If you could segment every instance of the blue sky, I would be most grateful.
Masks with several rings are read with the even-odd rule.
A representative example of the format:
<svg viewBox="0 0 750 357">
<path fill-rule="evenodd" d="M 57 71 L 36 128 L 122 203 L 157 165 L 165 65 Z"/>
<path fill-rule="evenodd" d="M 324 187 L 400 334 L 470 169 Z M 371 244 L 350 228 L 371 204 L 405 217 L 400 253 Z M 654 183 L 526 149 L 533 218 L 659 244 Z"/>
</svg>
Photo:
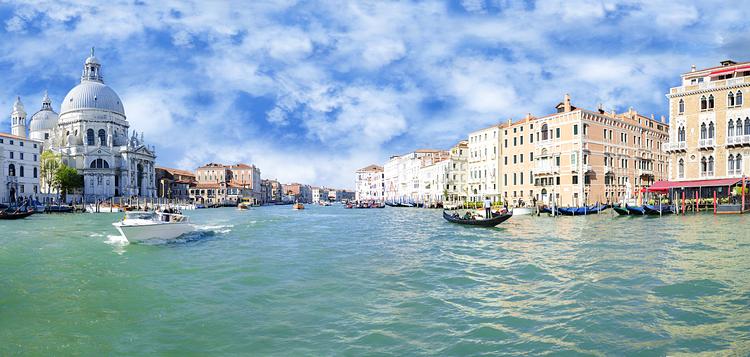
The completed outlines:
<svg viewBox="0 0 750 357">
<path fill-rule="evenodd" d="M 48 90 L 57 111 L 66 92 L 78 82 L 82 65 L 91 45 L 96 47 L 106 81 L 122 98 L 131 128 L 144 132 L 147 142 L 156 145 L 160 165 L 189 169 L 210 161 L 254 163 L 260 167 L 264 178 L 352 188 L 354 169 L 421 147 L 448 148 L 472 130 L 530 113 L 539 116 L 550 113 L 566 92 L 571 94 L 574 105 L 593 109 L 600 103 L 608 110 L 624 111 L 631 106 L 643 114 L 667 115 L 667 88 L 679 85 L 679 75 L 695 64 L 700 68 L 716 65 L 721 59 L 750 60 L 748 21 L 750 4 L 703 1 L 695 4 L 671 1 L 516 1 L 488 0 L 399 2 L 377 1 L 326 2 L 281 0 L 241 2 L 195 1 L 121 2 L 35 1 L 30 3 L 0 2 L 0 108 L 7 108 L 0 124 L 8 132 L 10 110 L 16 94 L 21 96 L 30 114 L 39 108 L 44 89 Z"/>
</svg>

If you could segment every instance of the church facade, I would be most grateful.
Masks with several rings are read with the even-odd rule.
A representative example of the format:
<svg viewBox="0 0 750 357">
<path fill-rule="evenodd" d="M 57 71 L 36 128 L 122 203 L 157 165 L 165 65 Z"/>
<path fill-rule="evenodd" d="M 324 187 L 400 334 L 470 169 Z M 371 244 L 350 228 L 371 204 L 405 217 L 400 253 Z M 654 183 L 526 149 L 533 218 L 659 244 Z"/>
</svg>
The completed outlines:
<svg viewBox="0 0 750 357">
<path fill-rule="evenodd" d="M 84 178 L 83 196 L 87 202 L 114 197 L 156 197 L 155 176 L 155 148 L 144 143 L 143 134 L 139 135 L 132 131 L 126 117 L 123 104 L 116 92 L 104 83 L 99 60 L 95 56 L 92 48 L 91 56 L 86 59 L 80 83 L 70 90 L 62 102 L 59 115 L 53 110 L 50 98 L 45 93 L 40 110 L 34 114 L 29 122 L 28 137 L 43 142 L 44 148 L 60 154 L 64 164 L 76 168 Z M 12 134 L 26 138 L 25 119 L 13 121 Z"/>
</svg>

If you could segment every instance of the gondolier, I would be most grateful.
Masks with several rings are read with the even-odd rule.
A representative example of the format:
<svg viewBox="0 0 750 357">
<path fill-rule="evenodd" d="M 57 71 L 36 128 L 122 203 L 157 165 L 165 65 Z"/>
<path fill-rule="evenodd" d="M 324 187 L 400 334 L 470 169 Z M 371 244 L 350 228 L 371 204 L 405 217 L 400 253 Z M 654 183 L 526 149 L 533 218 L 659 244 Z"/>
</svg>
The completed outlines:
<svg viewBox="0 0 750 357">
<path fill-rule="evenodd" d="M 490 217 L 491 219 L 491 209 L 492 203 L 487 195 L 484 200 L 484 205 L 483 205 L 485 212 L 485 218 L 489 219 Z"/>
</svg>

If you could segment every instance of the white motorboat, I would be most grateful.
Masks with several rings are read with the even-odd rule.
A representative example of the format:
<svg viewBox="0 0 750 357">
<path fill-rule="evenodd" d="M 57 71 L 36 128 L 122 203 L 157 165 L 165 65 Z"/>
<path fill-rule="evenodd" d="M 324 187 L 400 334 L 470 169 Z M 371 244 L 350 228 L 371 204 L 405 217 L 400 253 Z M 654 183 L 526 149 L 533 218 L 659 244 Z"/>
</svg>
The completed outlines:
<svg viewBox="0 0 750 357">
<path fill-rule="evenodd" d="M 102 205 L 88 204 L 85 209 L 87 213 L 116 213 L 121 212 L 121 208 L 118 206 L 106 205 Z"/>
<path fill-rule="evenodd" d="M 194 231 L 195 227 L 189 223 L 188 217 L 179 213 L 163 212 L 128 212 L 122 220 L 113 224 L 121 234 L 131 243 L 155 239 L 168 240 L 176 238 L 184 234 Z"/>
<path fill-rule="evenodd" d="M 514 216 L 523 215 L 528 215 L 533 214 L 533 208 L 527 207 L 516 207 L 512 209 L 512 211 Z"/>
</svg>

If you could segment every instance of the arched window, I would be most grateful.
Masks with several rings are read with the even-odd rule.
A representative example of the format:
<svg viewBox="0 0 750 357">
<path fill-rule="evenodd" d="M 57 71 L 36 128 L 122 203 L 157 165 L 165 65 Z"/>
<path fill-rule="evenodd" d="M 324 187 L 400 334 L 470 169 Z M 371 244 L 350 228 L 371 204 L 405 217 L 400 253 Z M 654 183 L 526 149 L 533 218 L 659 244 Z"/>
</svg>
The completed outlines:
<svg viewBox="0 0 750 357">
<path fill-rule="evenodd" d="M 8 169 L 8 176 L 16 176 L 15 165 L 13 164 L 9 164 Z"/>
<path fill-rule="evenodd" d="M 541 128 L 542 136 L 542 140 L 548 140 L 549 138 L 548 126 L 547 124 L 543 124 Z"/>
<path fill-rule="evenodd" d="M 702 139 L 702 140 L 707 138 L 707 128 L 705 123 L 702 123 L 700 129 L 700 139 Z"/>
<path fill-rule="evenodd" d="M 741 154 L 737 154 L 735 158 L 735 170 L 737 174 L 739 174 L 743 172 L 742 163 L 742 156 Z"/>
<path fill-rule="evenodd" d="M 708 126 L 708 138 L 713 140 L 715 132 L 714 129 L 714 123 L 712 122 L 710 122 Z"/>
<path fill-rule="evenodd" d="M 680 178 L 684 178 L 685 167 L 684 160 L 682 159 L 679 160 L 678 168 L 679 176 Z"/>
<path fill-rule="evenodd" d="M 743 102 L 742 92 L 738 90 L 735 96 L 735 105 L 738 106 L 742 106 Z"/>
<path fill-rule="evenodd" d="M 705 174 L 705 173 L 707 170 L 707 161 L 706 157 L 703 157 L 701 160 L 701 173 Z"/>
<path fill-rule="evenodd" d="M 735 163 L 734 159 L 734 155 L 730 154 L 728 157 L 728 174 L 731 175 L 734 173 L 734 163 Z"/>
<path fill-rule="evenodd" d="M 714 170 L 714 160 L 713 156 L 709 156 L 708 163 L 708 169 L 709 175 L 712 175 Z"/>
<path fill-rule="evenodd" d="M 92 161 L 90 165 L 90 168 L 109 168 L 109 166 L 108 162 L 102 159 L 97 159 L 93 161 Z"/>
<path fill-rule="evenodd" d="M 684 126 L 680 126 L 678 130 L 678 141 L 683 142 L 686 140 L 686 130 Z"/>
<path fill-rule="evenodd" d="M 728 107 L 732 107 L 735 105 L 735 101 L 734 94 L 730 91 L 727 96 L 727 105 Z"/>
<path fill-rule="evenodd" d="M 683 99 L 680 99 L 679 102 L 678 106 L 678 110 L 679 114 L 683 114 L 685 109 L 685 104 Z"/>
<path fill-rule="evenodd" d="M 708 100 L 708 109 L 711 110 L 714 108 L 714 97 L 713 95 L 709 95 Z"/>
<path fill-rule="evenodd" d="M 95 137 L 94 130 L 92 129 L 88 129 L 86 133 L 87 133 L 86 135 L 87 145 L 94 145 L 95 143 Z"/>
<path fill-rule="evenodd" d="M 104 129 L 100 129 L 98 132 L 98 136 L 101 147 L 102 146 L 106 145 L 106 133 Z"/>
<path fill-rule="evenodd" d="M 706 110 L 707 108 L 707 101 L 705 96 L 702 96 L 700 99 L 700 109 L 702 110 Z"/>
<path fill-rule="evenodd" d="M 735 130 L 736 128 L 736 134 L 737 136 L 741 136 L 743 133 L 743 127 L 742 120 L 738 118 L 736 121 Z"/>
<path fill-rule="evenodd" d="M 727 132 L 729 137 L 734 136 L 735 131 L 734 130 L 734 121 L 730 119 L 728 125 L 728 130 Z"/>
<path fill-rule="evenodd" d="M 750 135 L 750 117 L 746 117 L 745 121 L 744 122 L 744 135 Z"/>
</svg>

